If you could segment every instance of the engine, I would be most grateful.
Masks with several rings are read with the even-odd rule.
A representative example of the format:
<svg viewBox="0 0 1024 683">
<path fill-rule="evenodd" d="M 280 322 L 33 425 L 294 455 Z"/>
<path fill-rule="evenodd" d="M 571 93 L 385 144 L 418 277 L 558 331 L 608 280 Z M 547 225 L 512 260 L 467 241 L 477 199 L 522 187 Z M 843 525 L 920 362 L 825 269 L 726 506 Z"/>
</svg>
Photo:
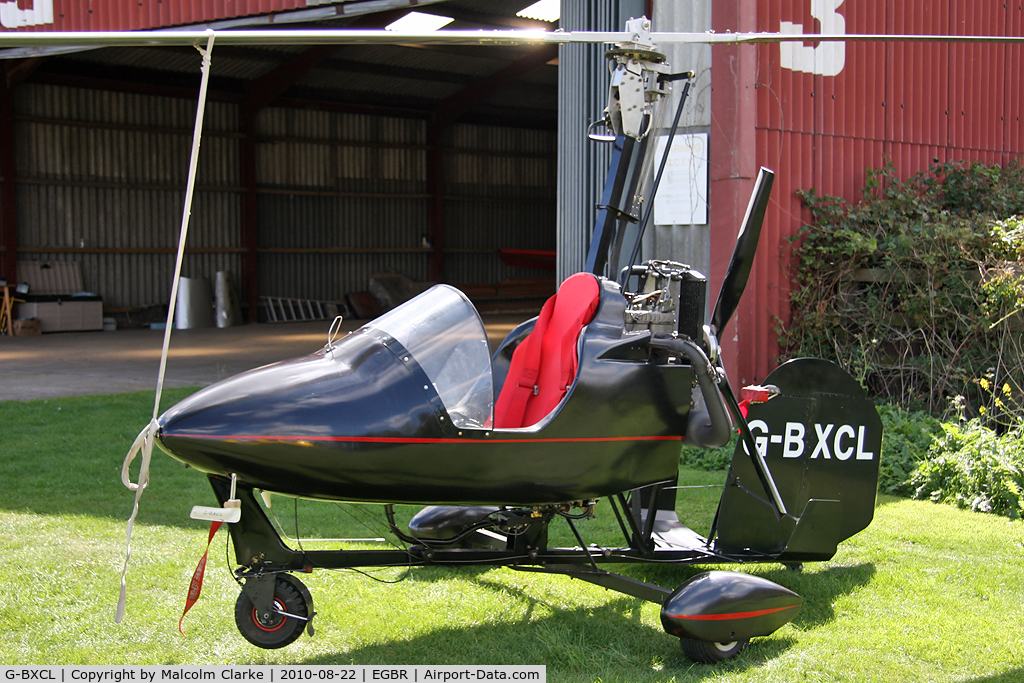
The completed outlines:
<svg viewBox="0 0 1024 683">
<path fill-rule="evenodd" d="M 706 320 L 707 278 L 702 274 L 688 265 L 671 261 L 652 260 L 638 266 L 633 266 L 626 281 L 627 287 L 634 277 L 639 278 L 636 292 L 623 292 L 629 303 L 625 312 L 626 329 L 630 331 L 648 329 L 655 335 L 670 335 L 676 333 L 704 346 L 705 338 L 703 330 Z"/>
</svg>

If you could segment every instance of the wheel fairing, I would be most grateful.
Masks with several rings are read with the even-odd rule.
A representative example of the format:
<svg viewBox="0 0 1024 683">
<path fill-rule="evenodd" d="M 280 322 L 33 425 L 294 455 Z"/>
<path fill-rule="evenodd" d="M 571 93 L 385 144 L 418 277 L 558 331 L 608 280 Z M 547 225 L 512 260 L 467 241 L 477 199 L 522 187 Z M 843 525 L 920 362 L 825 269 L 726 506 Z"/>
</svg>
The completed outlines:
<svg viewBox="0 0 1024 683">
<path fill-rule="evenodd" d="M 662 605 L 661 619 L 665 632 L 685 638 L 704 641 L 727 643 L 770 634 L 798 615 L 802 602 L 801 596 L 764 578 L 737 572 L 713 571 L 697 575 L 677 588 Z"/>
</svg>

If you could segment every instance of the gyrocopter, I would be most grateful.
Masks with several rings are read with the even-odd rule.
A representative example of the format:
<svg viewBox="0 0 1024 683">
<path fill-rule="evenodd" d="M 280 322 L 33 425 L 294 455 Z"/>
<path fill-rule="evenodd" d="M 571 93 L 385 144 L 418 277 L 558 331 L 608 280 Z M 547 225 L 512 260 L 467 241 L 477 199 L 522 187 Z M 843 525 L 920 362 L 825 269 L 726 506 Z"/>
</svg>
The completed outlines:
<svg viewBox="0 0 1024 683">
<path fill-rule="evenodd" d="M 241 588 L 234 617 L 244 638 L 263 648 L 285 647 L 313 626 L 313 597 L 294 574 L 320 568 L 490 565 L 570 576 L 661 605 L 661 624 L 691 659 L 710 663 L 733 657 L 753 638 L 770 634 L 797 616 L 802 600 L 796 593 L 763 578 L 735 571 L 705 571 L 671 590 L 610 571 L 608 565 L 649 562 L 689 564 L 798 563 L 830 559 L 841 542 L 870 524 L 875 506 L 882 428 L 872 403 L 848 373 L 823 359 L 799 359 L 781 365 L 759 385 L 733 391 L 720 360 L 718 337 L 738 305 L 753 261 L 774 175 L 763 169 L 755 185 L 735 249 L 710 318 L 706 318 L 708 280 L 689 265 L 654 259 L 616 269 L 627 250 L 625 226 L 650 205 L 651 184 L 643 180 L 661 102 L 677 80 L 687 87 L 692 74 L 673 72 L 651 40 L 647 20 L 632 20 L 626 28 L 632 38 L 607 52 L 612 68 L 607 111 L 590 136 L 614 147 L 585 270 L 566 279 L 536 317 L 516 327 L 491 355 L 481 317 L 460 290 L 441 284 L 305 357 L 258 368 L 206 387 L 159 416 L 154 440 L 165 453 L 207 475 L 220 507 L 198 507 L 194 517 L 228 522 Z M 319 500 L 374 504 L 403 548 L 311 550 L 289 548 L 268 516 L 263 493 Z M 722 447 L 738 429 L 740 436 L 713 523 L 704 536 L 682 525 L 674 509 L 680 447 Z M 623 539 L 615 546 L 587 543 L 578 520 L 598 514 L 613 515 Z M 566 523 L 579 544 L 569 548 L 549 545 L 549 527 Z M 395 521 L 394 504 L 425 505 L 404 528 Z"/>
</svg>

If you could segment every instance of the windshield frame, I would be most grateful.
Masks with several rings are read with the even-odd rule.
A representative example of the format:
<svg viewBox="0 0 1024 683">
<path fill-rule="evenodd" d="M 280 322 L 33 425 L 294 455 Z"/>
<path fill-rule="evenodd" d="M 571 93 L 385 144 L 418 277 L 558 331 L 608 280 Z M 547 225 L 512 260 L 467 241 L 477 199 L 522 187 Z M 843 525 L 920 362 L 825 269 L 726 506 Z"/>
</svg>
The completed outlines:
<svg viewBox="0 0 1024 683">
<path fill-rule="evenodd" d="M 483 321 L 475 307 L 462 291 L 449 285 L 438 284 L 363 326 L 385 333 L 398 341 L 423 370 L 440 398 L 454 425 L 462 429 L 489 429 L 493 423 L 494 387 L 489 341 Z"/>
</svg>

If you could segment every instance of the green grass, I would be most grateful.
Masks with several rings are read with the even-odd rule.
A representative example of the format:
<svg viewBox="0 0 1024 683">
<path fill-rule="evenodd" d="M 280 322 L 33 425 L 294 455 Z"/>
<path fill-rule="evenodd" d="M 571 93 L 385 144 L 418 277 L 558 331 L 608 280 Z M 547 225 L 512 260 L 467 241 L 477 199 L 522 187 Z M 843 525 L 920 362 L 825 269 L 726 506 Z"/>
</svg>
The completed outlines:
<svg viewBox="0 0 1024 683">
<path fill-rule="evenodd" d="M 154 455 L 151 484 L 143 497 L 133 541 L 126 618 L 120 626 L 113 621 L 124 554 L 125 527 L 134 496 L 119 484 L 120 466 L 129 444 L 151 415 L 152 395 L 146 393 L 27 402 L 0 402 L 0 549 L 7 565 L 0 579 L 0 627 L 6 635 L 0 664 L 188 663 L 545 664 L 549 681 L 969 681 L 973 683 L 1024 680 L 1024 523 L 925 502 L 882 497 L 872 526 L 842 545 L 835 559 L 794 573 L 773 565 L 743 567 L 797 591 L 805 598 L 801 616 L 769 638 L 756 639 L 738 659 L 716 666 L 692 665 L 660 627 L 657 606 L 567 578 L 489 568 L 412 570 L 399 585 L 382 584 L 351 572 L 324 571 L 302 576 L 317 603 L 317 634 L 280 651 L 265 651 L 251 646 L 237 634 L 232 614 L 238 590 L 225 566 L 225 532 L 214 540 L 203 596 L 184 622 L 187 639 L 178 634 L 177 625 L 192 572 L 205 547 L 206 526 L 187 518 L 192 505 L 214 502 L 205 478 L 162 455 Z M 365 528 L 348 507 L 300 502 L 299 519 L 303 535 L 377 536 L 378 528 Z M 682 517 L 700 532 L 707 530 L 717 490 L 697 489 L 680 493 Z M 644 565 L 623 567 L 625 574 L 674 587 L 705 567 Z M 614 538 L 614 522 L 603 504 L 596 520 L 586 522 L 585 536 Z M 723 474 L 683 470 L 684 484 L 722 483 Z M 292 500 L 275 498 L 275 509 L 286 529 L 294 525 Z M 376 572 L 378 579 L 401 579 L 404 570 Z M 188 392 L 169 391 L 168 404 Z M 563 529 L 553 540 L 571 542 Z"/>
</svg>

